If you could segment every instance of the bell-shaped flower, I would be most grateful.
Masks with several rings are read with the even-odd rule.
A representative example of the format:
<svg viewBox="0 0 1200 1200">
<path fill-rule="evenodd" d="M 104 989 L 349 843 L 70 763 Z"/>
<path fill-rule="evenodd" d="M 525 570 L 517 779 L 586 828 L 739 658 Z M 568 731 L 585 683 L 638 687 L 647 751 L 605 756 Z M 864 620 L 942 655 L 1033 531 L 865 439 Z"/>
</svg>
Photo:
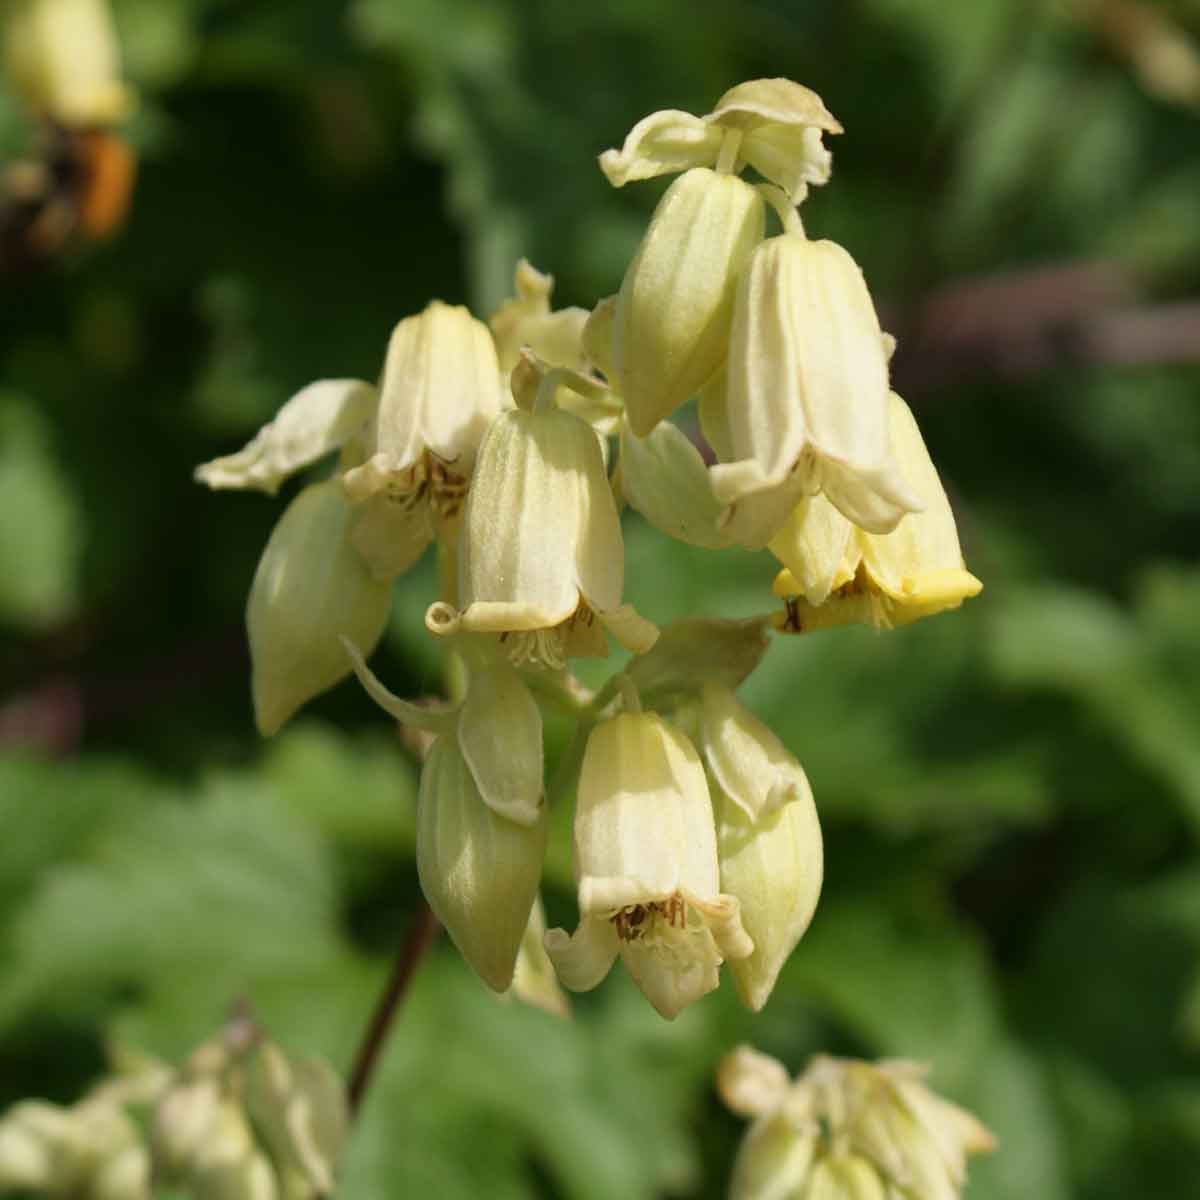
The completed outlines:
<svg viewBox="0 0 1200 1200">
<path fill-rule="evenodd" d="M 791 1086 L 775 1061 L 743 1045 L 726 1057 L 718 1071 L 717 1088 L 732 1111 L 755 1118 L 736 1159 L 730 1194 L 733 1200 L 773 1200 L 785 1196 L 887 1200 L 891 1197 L 918 1197 L 922 1200 L 957 1200 L 966 1181 L 967 1156 L 994 1149 L 994 1138 L 973 1115 L 936 1095 L 921 1082 L 926 1070 L 918 1064 L 894 1060 L 875 1063 L 818 1056 Z"/>
<path fill-rule="evenodd" d="M 782 967 L 809 926 L 820 894 L 823 876 L 823 848 L 820 827 L 810 786 L 801 765 L 772 731 L 738 702 L 730 689 L 714 682 L 703 686 L 697 724 L 699 743 L 712 787 L 722 890 L 738 899 L 744 927 L 754 942 L 754 953 L 730 964 L 738 993 L 748 1008 L 758 1012 L 768 1000 Z"/>
<path fill-rule="evenodd" d="M 277 523 L 260 560 L 251 589 L 246 614 L 252 665 L 252 690 L 257 726 L 266 737 L 276 732 L 300 706 L 342 680 L 351 669 L 339 639 L 346 636 L 370 653 L 382 634 L 391 606 L 391 588 L 374 577 L 349 538 L 353 512 L 336 478 L 306 487 L 290 504 Z"/>
<path fill-rule="evenodd" d="M 491 426 L 481 446 L 460 539 L 458 581 L 461 610 L 441 601 L 429 608 L 425 624 L 436 634 L 467 632 L 499 634 L 512 661 L 561 668 L 569 656 L 606 654 L 607 646 L 597 619 L 634 653 L 648 649 L 658 635 L 654 626 L 621 602 L 625 562 L 620 526 L 599 440 L 587 421 L 554 405 L 560 372 L 552 370 L 544 379 L 530 410 L 518 409 L 503 413 Z"/>
<path fill-rule="evenodd" d="M 391 335 L 378 402 L 364 436 L 364 461 L 346 471 L 342 479 L 349 499 L 364 507 L 356 523 L 356 543 L 380 576 L 389 576 L 409 565 L 438 533 L 451 533 L 465 501 L 479 443 L 492 421 L 507 405 L 495 346 L 489 330 L 464 308 L 433 301 L 419 314 L 401 320 Z"/>
<path fill-rule="evenodd" d="M 60 125 L 77 128 L 111 125 L 127 116 L 133 105 L 132 91 L 121 81 L 120 49 L 108 0 L 11 0 L 4 15 L 4 72 L 15 90 L 34 108 Z"/>
<path fill-rule="evenodd" d="M 717 986 L 720 962 L 747 957 L 754 947 L 741 922 L 737 899 L 720 893 L 712 807 L 702 764 L 690 741 L 652 712 L 626 712 L 598 725 L 589 736 L 579 781 L 574 840 L 580 922 L 573 936 L 560 929 L 548 932 L 545 945 L 566 988 L 586 991 L 601 982 L 618 955 L 655 1009 L 668 1020 Z"/>
<path fill-rule="evenodd" d="M 802 631 L 861 621 L 887 629 L 956 607 L 983 588 L 979 580 L 965 569 L 953 512 L 912 413 L 901 398 L 892 392 L 889 399 L 890 441 L 904 479 L 923 504 L 923 511 L 908 514 L 891 533 L 874 534 L 855 527 L 820 495 L 803 500 L 768 545 L 785 567 L 774 583 L 776 594 L 788 600 L 787 630 Z"/>
<path fill-rule="evenodd" d="M 736 176 L 697 166 L 673 182 L 661 200 L 621 286 L 614 315 L 613 338 L 614 386 L 624 400 L 630 429 L 643 438 L 717 371 L 726 355 L 738 277 L 764 233 L 765 203 L 756 189 Z"/>
<path fill-rule="evenodd" d="M 767 544 L 802 496 L 821 492 L 853 523 L 872 532 L 890 532 L 907 512 L 919 511 L 921 503 L 902 477 L 891 450 L 888 427 L 888 373 L 885 344 L 860 270 L 845 250 L 830 241 L 808 241 L 796 224 L 790 231 L 760 244 L 739 284 L 727 367 L 726 414 L 731 461 L 712 468 L 714 490 L 721 501 L 734 506 L 729 528 L 738 541 L 753 548 Z"/>
</svg>

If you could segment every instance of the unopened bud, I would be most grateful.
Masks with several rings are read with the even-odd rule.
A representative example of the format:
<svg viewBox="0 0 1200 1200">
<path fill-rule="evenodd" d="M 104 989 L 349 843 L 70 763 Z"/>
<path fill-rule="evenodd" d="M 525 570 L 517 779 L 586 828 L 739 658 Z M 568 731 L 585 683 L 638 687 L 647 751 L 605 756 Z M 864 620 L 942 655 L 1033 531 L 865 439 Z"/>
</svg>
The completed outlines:
<svg viewBox="0 0 1200 1200">
<path fill-rule="evenodd" d="M 260 732 L 268 736 L 276 732 L 298 708 L 348 675 L 351 667 L 338 637 L 346 636 L 369 655 L 382 634 L 391 606 L 391 588 L 373 577 L 348 537 L 352 510 L 337 479 L 306 487 L 290 504 L 274 528 L 255 575 L 247 608 L 247 621 L 252 661 L 252 686 L 256 719 Z"/>
<path fill-rule="evenodd" d="M 642 438 L 713 375 L 726 357 L 738 275 L 764 235 L 764 203 L 757 190 L 736 176 L 698 167 L 677 178 L 660 201 L 640 248 L 627 271 L 619 295 L 615 317 L 613 346 L 616 386 L 625 401 L 631 430 Z"/>
</svg>

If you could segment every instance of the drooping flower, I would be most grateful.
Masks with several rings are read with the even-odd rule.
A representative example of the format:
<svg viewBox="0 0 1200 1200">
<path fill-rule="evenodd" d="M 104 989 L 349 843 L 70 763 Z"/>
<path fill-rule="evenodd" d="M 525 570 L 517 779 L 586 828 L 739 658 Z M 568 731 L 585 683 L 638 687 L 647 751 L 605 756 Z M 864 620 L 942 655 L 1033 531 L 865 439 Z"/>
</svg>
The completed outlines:
<svg viewBox="0 0 1200 1200">
<path fill-rule="evenodd" d="M 830 241 L 808 241 L 795 220 L 792 229 L 759 245 L 739 283 L 726 372 L 723 419 L 715 419 L 709 405 L 709 423 L 719 427 L 731 459 L 712 468 L 714 492 L 731 507 L 730 532 L 740 543 L 756 548 L 767 544 L 802 497 L 822 493 L 851 522 L 872 532 L 890 532 L 907 512 L 920 511 L 921 503 L 901 476 L 890 445 L 888 423 L 888 370 L 884 339 L 860 270 L 846 251 Z"/>
<path fill-rule="evenodd" d="M 912 413 L 902 399 L 893 392 L 889 398 L 889 438 L 905 482 L 924 504 L 923 511 L 908 514 L 892 532 L 878 535 L 855 527 L 820 494 L 801 501 L 768 545 L 786 568 L 775 578 L 774 591 L 789 602 L 784 629 L 798 632 L 858 621 L 889 629 L 956 607 L 983 588 L 979 580 L 965 569 L 953 512 Z"/>
<path fill-rule="evenodd" d="M 585 420 L 556 406 L 554 399 L 561 373 L 553 370 L 544 377 L 529 411 L 521 408 L 503 413 L 491 426 L 480 449 L 459 544 L 459 609 L 440 601 L 428 610 L 426 624 L 436 635 L 466 632 L 499 634 L 513 662 L 561 668 L 569 656 L 607 654 L 602 627 L 608 627 L 629 649 L 640 652 L 652 645 L 658 630 L 621 601 L 625 560 L 619 520 L 597 435 Z"/>
<path fill-rule="evenodd" d="M 579 781 L 574 840 L 580 922 L 573 936 L 558 928 L 546 934 L 546 947 L 564 985 L 573 991 L 588 990 L 601 982 L 618 955 L 658 1013 L 669 1019 L 717 986 L 721 961 L 746 957 L 754 947 L 741 922 L 737 900 L 720 892 L 712 807 L 701 761 L 688 739 L 653 712 L 626 712 L 598 725 L 589 736 Z"/>
<path fill-rule="evenodd" d="M 462 307 L 432 301 L 421 314 L 400 320 L 390 339 L 378 402 L 364 436 L 364 461 L 344 472 L 343 482 L 350 500 L 363 507 L 356 520 L 356 543 L 380 575 L 395 575 L 412 563 L 437 534 L 452 535 L 465 500 L 479 444 L 490 424 L 507 405 L 495 347 L 489 329 Z"/>
<path fill-rule="evenodd" d="M 779 1062 L 743 1045 L 722 1060 L 716 1086 L 729 1108 L 754 1120 L 736 1159 L 730 1193 L 731 1200 L 770 1200 L 793 1196 L 864 1197 L 885 1200 L 893 1196 L 925 1200 L 957 1200 L 965 1183 L 967 1156 L 992 1150 L 996 1141 L 973 1115 L 935 1094 L 923 1082 L 926 1068 L 912 1062 L 887 1060 L 875 1063 L 818 1056 L 793 1084 Z"/>
</svg>

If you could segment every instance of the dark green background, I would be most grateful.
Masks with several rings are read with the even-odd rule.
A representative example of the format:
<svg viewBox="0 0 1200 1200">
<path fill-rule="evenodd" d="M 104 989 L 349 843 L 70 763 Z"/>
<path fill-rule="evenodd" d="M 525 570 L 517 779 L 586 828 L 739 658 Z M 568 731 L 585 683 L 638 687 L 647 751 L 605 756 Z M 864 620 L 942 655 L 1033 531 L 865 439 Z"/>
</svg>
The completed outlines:
<svg viewBox="0 0 1200 1200">
<path fill-rule="evenodd" d="M 827 839 L 827 883 L 817 918 L 759 1018 L 741 1012 L 729 986 L 665 1024 L 618 971 L 564 1023 L 491 997 L 443 942 L 411 993 L 349 1154 L 345 1197 L 719 1197 L 742 1126 L 718 1105 L 709 1082 L 720 1054 L 746 1038 L 798 1068 L 816 1051 L 929 1059 L 935 1086 L 975 1108 L 1000 1136 L 1000 1153 L 973 1166 L 969 1200 L 1195 1197 L 1200 1165 L 1200 340 L 1185 333 L 1200 266 L 1199 110 L 1153 95 L 1120 42 L 1033 0 L 837 0 L 829 3 L 461 0 L 116 0 L 129 72 L 143 99 L 128 132 L 142 156 L 133 213 L 117 239 L 0 285 L 0 1105 L 30 1093 L 69 1101 L 101 1070 L 107 1035 L 177 1058 L 246 998 L 285 1047 L 326 1054 L 344 1071 L 414 906 L 413 772 L 382 715 L 349 683 L 314 705 L 269 744 L 253 733 L 240 613 L 257 557 L 281 505 L 256 495 L 207 494 L 190 481 L 193 464 L 239 446 L 294 389 L 319 376 L 375 377 L 391 325 L 436 296 L 486 312 L 507 293 L 518 254 L 557 276 L 556 302 L 588 305 L 615 289 L 664 182 L 609 189 L 594 158 L 653 109 L 704 111 L 735 81 L 783 74 L 815 88 L 842 122 L 833 181 L 804 207 L 809 233 L 839 239 L 861 264 L 901 349 L 894 367 L 955 502 L 969 564 L 987 590 L 962 610 L 892 634 L 840 630 L 778 643 L 742 694 L 784 737 L 809 771 Z M 688 550 L 627 518 L 628 595 L 651 617 L 748 614 L 770 606 L 768 557 Z M 403 580 L 377 670 L 397 692 L 436 690 L 439 662 L 420 625 L 434 583 L 429 561 Z M 547 865 L 551 916 L 572 923 L 567 812 Z M 16 104 L 0 96 L 0 141 L 12 155 L 25 137 Z M 1174 321 L 1174 341 L 1121 340 Z M 1158 8 L 1200 32 L 1194 6 Z"/>
</svg>

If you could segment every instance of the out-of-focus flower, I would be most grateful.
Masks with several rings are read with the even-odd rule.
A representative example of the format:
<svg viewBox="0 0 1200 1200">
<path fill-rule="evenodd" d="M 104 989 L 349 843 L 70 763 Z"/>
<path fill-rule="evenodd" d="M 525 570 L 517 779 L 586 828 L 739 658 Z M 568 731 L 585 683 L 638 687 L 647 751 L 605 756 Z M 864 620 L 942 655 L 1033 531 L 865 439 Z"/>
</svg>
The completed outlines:
<svg viewBox="0 0 1200 1200">
<path fill-rule="evenodd" d="M 134 105 L 132 91 L 121 81 L 120 50 L 110 8 L 106 0 L 10 0 L 4 15 L 4 58 L 7 77 L 31 107 L 60 125 L 75 128 L 101 127 L 121 121 Z"/>
<path fill-rule="evenodd" d="M 775 593 L 789 601 L 784 628 L 796 632 L 861 621 L 887 629 L 956 607 L 982 589 L 982 583 L 965 569 L 952 509 L 911 412 L 901 398 L 892 392 L 889 398 L 889 437 L 904 480 L 925 505 L 922 511 L 908 514 L 891 533 L 876 534 L 857 528 L 820 495 L 802 500 L 769 545 L 785 567 L 774 583 Z"/>
<path fill-rule="evenodd" d="M 618 955 L 655 1009 L 668 1020 L 717 986 L 720 962 L 749 956 L 754 947 L 742 924 L 737 900 L 720 892 L 712 807 L 702 764 L 689 740 L 653 712 L 626 712 L 596 726 L 588 740 L 579 783 L 574 837 L 580 923 L 573 936 L 558 928 L 546 934 L 546 947 L 565 987 L 579 992 L 598 985 Z"/>
<path fill-rule="evenodd" d="M 793 1084 L 779 1062 L 743 1045 L 724 1058 L 717 1075 L 717 1088 L 728 1106 L 741 1115 L 754 1118 L 735 1163 L 730 1192 L 731 1200 L 774 1200 L 781 1197 L 819 1197 L 834 1200 L 889 1200 L 892 1196 L 915 1200 L 956 1200 L 965 1184 L 967 1156 L 994 1149 L 994 1138 L 972 1114 L 934 1094 L 923 1082 L 925 1067 L 896 1059 L 875 1063 L 818 1056 Z"/>
</svg>

